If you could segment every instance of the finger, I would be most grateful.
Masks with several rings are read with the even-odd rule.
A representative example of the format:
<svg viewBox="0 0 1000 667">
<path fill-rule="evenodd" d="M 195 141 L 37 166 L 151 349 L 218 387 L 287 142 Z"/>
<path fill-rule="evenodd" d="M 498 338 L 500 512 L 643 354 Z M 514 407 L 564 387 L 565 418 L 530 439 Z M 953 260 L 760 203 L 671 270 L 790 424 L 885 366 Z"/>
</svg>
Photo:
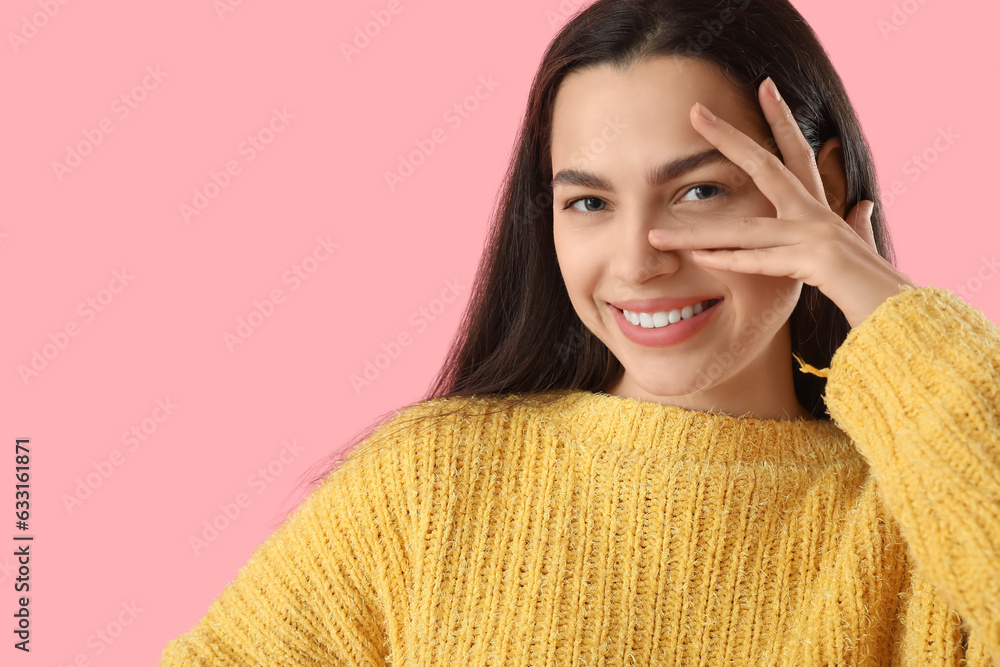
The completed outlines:
<svg viewBox="0 0 1000 667">
<path fill-rule="evenodd" d="M 856 204 L 848 215 L 846 220 L 851 227 L 869 246 L 877 251 L 877 246 L 874 237 L 873 229 L 871 218 L 874 208 L 874 202 L 870 200 L 863 200 Z"/>
<path fill-rule="evenodd" d="M 700 103 L 696 103 L 692 108 L 690 116 L 695 129 L 734 163 L 750 176 L 759 189 L 775 207 L 779 217 L 791 217 L 804 213 L 801 202 L 812 200 L 812 195 L 774 153 L 770 152 L 754 140 L 721 118 L 710 121 L 704 118 L 698 110 Z"/>
<path fill-rule="evenodd" d="M 649 229 L 648 236 L 651 245 L 660 249 L 706 249 L 729 248 L 758 248 L 791 245 L 801 243 L 803 239 L 796 221 L 766 217 L 741 216 L 706 220 L 693 226 Z"/>
<path fill-rule="evenodd" d="M 804 280 L 803 276 L 798 275 L 802 268 L 801 250 L 796 246 L 785 246 L 748 249 L 728 249 L 693 251 L 692 258 L 704 268 L 750 274 L 766 275 L 778 277 L 789 277 L 800 280 Z"/>
<path fill-rule="evenodd" d="M 758 100 L 784 161 L 784 165 L 797 177 L 802 185 L 820 202 L 827 202 L 821 176 L 817 167 L 814 153 L 795 120 L 794 115 L 784 99 L 776 100 L 772 91 L 777 91 L 772 79 L 768 76 L 758 89 Z"/>
</svg>

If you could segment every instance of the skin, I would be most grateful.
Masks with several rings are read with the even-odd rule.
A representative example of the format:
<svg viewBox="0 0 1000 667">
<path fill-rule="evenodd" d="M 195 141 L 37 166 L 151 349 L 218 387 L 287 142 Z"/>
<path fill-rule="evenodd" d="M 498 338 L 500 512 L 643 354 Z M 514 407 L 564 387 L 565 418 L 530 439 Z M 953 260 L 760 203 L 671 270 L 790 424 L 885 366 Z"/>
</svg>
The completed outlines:
<svg viewBox="0 0 1000 667">
<path fill-rule="evenodd" d="M 885 300 L 913 282 L 876 253 L 868 200 L 857 203 L 845 218 L 845 175 L 839 137 L 828 139 L 815 158 L 784 101 L 772 97 L 767 79 L 758 90 L 759 105 L 750 104 L 712 65 L 695 60 L 671 56 L 648 59 L 621 73 L 603 65 L 571 73 L 561 84 L 554 105 L 551 149 L 553 175 L 568 168 L 587 170 L 610 181 L 611 189 L 560 183 L 553 186 L 554 238 L 558 263 L 571 301 L 579 317 L 626 368 L 622 379 L 607 393 L 689 409 L 768 419 L 812 419 L 794 393 L 789 317 L 804 284 L 814 285 L 841 309 L 854 328 Z M 695 336 L 672 346 L 651 348 L 625 338 L 608 303 L 637 298 L 723 296 L 713 321 Z M 706 164 L 654 188 L 645 181 L 646 171 L 662 162 L 716 147 L 730 160 Z M 714 123 L 701 118 L 698 102 L 716 114 Z"/>
</svg>

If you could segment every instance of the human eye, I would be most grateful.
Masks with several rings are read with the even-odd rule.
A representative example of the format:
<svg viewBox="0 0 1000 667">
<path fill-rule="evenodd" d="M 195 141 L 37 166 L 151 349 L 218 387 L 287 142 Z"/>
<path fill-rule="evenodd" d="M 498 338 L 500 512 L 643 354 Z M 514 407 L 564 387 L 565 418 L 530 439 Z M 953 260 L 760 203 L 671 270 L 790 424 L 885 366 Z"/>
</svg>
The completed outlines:
<svg viewBox="0 0 1000 667">
<path fill-rule="evenodd" d="M 598 197 L 588 196 L 586 197 L 581 197 L 570 200 L 563 208 L 566 210 L 571 208 L 575 211 L 583 214 L 600 212 L 600 210 L 596 211 L 590 210 L 581 210 L 574 205 L 579 202 L 591 202 L 595 201 L 605 203 L 606 205 L 606 202 Z"/>
<path fill-rule="evenodd" d="M 694 186 L 686 191 L 684 196 L 678 201 L 705 201 L 709 199 L 715 199 L 726 196 L 729 193 L 721 187 L 709 184 L 701 184 Z M 699 190 L 705 191 L 706 189 L 712 191 L 716 191 L 721 194 L 715 197 L 711 197 L 691 199 L 686 198 L 687 194 Z"/>
</svg>

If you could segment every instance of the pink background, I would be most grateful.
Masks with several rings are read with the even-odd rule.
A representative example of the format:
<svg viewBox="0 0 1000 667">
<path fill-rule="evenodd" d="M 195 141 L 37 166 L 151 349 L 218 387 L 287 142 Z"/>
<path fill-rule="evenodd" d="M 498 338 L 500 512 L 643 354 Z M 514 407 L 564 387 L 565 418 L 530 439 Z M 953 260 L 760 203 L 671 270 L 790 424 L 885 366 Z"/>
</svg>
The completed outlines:
<svg viewBox="0 0 1000 667">
<path fill-rule="evenodd" d="M 220 15 L 212 0 L 168 2 L 7 0 L 2 11 L 3 207 L 0 224 L 3 330 L 0 424 L 2 455 L 0 584 L 4 664 L 154 665 L 167 641 L 189 629 L 298 498 L 304 473 L 383 414 L 421 397 L 439 367 L 463 311 L 532 76 L 549 40 L 579 2 L 398 0 L 401 9 L 349 62 L 341 50 L 387 1 L 328 3 L 243 1 Z M 848 88 L 876 157 L 884 190 L 898 179 L 903 191 L 886 208 L 902 268 L 920 284 L 960 290 L 994 322 L 1000 322 L 1000 280 L 993 265 L 1000 249 L 995 199 L 997 3 L 795 0 L 819 35 Z M 31 438 L 31 654 L 14 650 L 13 442 L 18 436 Z M 383 177 L 438 127 L 446 139 L 393 191 Z M 231 352 L 224 337 L 277 289 L 283 301 Z M 217 537 L 196 553 L 188 541 L 239 497 L 250 501 Z M 409 340 L 368 385 L 356 390 L 350 381 L 402 334 Z M 69 171 L 57 174 L 52 165 L 89 135 L 101 141 Z M 495 85 L 463 117 L 450 113 L 491 77 Z M 179 210 L 214 181 L 223 182 L 187 221 Z M 86 479 L 112 473 L 72 508 L 65 501 Z M 45 348 L 53 358 L 25 381 L 17 370 Z M 895 12 L 900 28 L 884 36 L 878 26 Z M 949 127 L 956 138 L 939 152 L 934 139 Z M 926 152 L 934 162 L 914 172 L 911 156 Z M 121 440 L 135 426 L 145 439 Z M 260 136 L 260 149 L 249 150 L 248 137 Z M 297 265 L 312 273 L 295 283 Z M 12 45 L 11 32 L 32 36 Z"/>
</svg>

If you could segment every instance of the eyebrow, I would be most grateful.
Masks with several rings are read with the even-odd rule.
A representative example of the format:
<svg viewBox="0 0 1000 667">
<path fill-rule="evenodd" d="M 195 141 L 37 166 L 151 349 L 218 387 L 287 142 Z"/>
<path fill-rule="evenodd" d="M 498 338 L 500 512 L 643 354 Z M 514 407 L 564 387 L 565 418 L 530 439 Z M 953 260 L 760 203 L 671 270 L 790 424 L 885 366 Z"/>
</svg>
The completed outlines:
<svg viewBox="0 0 1000 667">
<path fill-rule="evenodd" d="M 722 162 L 734 166 L 736 165 L 716 147 L 701 152 L 681 157 L 662 164 L 650 169 L 645 176 L 650 187 L 657 187 L 669 181 L 677 178 L 703 165 Z M 572 185 L 608 191 L 614 191 L 611 182 L 606 178 L 584 170 L 572 169 L 563 169 L 556 174 L 550 183 L 553 188 L 558 184 Z"/>
</svg>

